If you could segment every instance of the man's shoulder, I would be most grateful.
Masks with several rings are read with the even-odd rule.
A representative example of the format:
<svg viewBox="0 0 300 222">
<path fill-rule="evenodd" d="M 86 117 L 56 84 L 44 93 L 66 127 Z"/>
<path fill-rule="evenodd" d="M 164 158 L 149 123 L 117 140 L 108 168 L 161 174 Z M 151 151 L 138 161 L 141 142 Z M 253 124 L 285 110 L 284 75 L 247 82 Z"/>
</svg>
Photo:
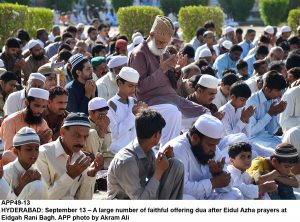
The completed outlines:
<svg viewBox="0 0 300 222">
<path fill-rule="evenodd" d="M 40 153 L 43 153 L 54 154 L 55 150 L 55 147 L 56 141 L 53 141 L 42 145 L 40 145 L 39 150 Z"/>
<path fill-rule="evenodd" d="M 11 114 L 6 117 L 3 122 L 2 125 L 5 124 L 14 122 L 17 118 L 19 118 L 20 115 L 22 115 L 22 111 L 18 111 L 16 112 Z"/>
<path fill-rule="evenodd" d="M 18 91 L 16 91 L 10 94 L 9 95 L 7 99 L 8 101 L 8 99 L 20 97 L 20 96 L 22 92 L 22 90 Z"/>
</svg>

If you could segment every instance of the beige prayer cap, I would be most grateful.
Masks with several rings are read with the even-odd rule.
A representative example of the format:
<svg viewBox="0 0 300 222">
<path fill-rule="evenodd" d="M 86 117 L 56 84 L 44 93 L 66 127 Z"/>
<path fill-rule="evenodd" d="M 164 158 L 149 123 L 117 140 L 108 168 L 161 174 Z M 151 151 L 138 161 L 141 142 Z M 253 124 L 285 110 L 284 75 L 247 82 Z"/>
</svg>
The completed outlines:
<svg viewBox="0 0 300 222">
<path fill-rule="evenodd" d="M 150 32 L 154 32 L 155 34 L 168 37 L 172 37 L 174 33 L 174 26 L 172 22 L 168 17 L 164 16 L 157 15 L 156 17 Z"/>
</svg>

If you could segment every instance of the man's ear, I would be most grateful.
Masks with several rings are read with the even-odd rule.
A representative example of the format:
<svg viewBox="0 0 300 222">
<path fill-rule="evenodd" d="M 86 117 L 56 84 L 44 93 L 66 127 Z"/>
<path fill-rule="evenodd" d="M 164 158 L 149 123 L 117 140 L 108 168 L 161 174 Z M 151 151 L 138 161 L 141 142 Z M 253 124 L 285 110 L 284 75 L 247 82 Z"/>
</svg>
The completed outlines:
<svg viewBox="0 0 300 222">
<path fill-rule="evenodd" d="M 63 136 L 64 136 L 65 131 L 64 127 L 61 127 L 60 130 L 60 135 Z"/>
<path fill-rule="evenodd" d="M 26 98 L 25 100 L 24 103 L 25 101 L 25 106 L 28 107 L 29 106 L 29 102 Z"/>
<path fill-rule="evenodd" d="M 275 158 L 273 158 L 271 159 L 272 165 L 277 165 L 278 164 L 278 160 Z"/>
</svg>

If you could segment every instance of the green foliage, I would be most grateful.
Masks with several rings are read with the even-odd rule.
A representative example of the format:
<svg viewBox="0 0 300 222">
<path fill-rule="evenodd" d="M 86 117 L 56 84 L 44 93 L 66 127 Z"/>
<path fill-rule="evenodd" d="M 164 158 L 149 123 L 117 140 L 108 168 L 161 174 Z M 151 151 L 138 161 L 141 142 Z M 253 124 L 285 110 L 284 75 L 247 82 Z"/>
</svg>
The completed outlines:
<svg viewBox="0 0 300 222">
<path fill-rule="evenodd" d="M 50 9 L 42 8 L 32 8 L 22 5 L 5 3 L 0 5 L 0 46 L 3 46 L 7 38 L 16 35 L 18 29 L 24 28 L 27 29 L 30 35 L 35 37 L 36 33 L 36 29 L 40 28 L 44 28 L 49 29 L 52 27 L 54 18 L 52 13 Z"/>
<path fill-rule="evenodd" d="M 29 5 L 31 1 L 32 0 L 6 0 L 3 2 L 11 3 L 15 3 L 13 4 L 17 3 L 21 5 Z"/>
<path fill-rule="evenodd" d="M 289 0 L 260 0 L 259 3 L 261 17 L 265 25 L 279 25 L 280 23 L 285 21 L 286 15 L 287 10 L 289 6 Z"/>
<path fill-rule="evenodd" d="M 51 4 L 51 5 L 56 6 L 57 9 L 63 12 L 66 12 L 72 10 L 72 8 L 74 0 L 47 0 L 52 3 Z"/>
<path fill-rule="evenodd" d="M 95 5 L 97 7 L 102 7 L 103 5 L 103 0 L 87 0 L 87 4 L 90 5 Z"/>
<path fill-rule="evenodd" d="M 164 13 L 167 15 L 172 12 L 175 12 L 177 14 L 181 6 L 181 4 L 180 6 L 181 0 L 160 0 L 160 5 Z"/>
<path fill-rule="evenodd" d="M 163 15 L 163 13 L 159 8 L 148 6 L 132 6 L 128 7 L 121 7 L 117 13 L 117 17 L 119 26 L 120 33 L 125 34 L 131 41 L 131 37 L 135 30 L 139 30 L 145 34 L 146 35 L 149 33 L 156 16 L 159 15 Z"/>
<path fill-rule="evenodd" d="M 196 30 L 200 27 L 204 26 L 205 22 L 209 20 L 210 20 L 214 21 L 216 28 L 217 34 L 221 34 L 221 29 L 223 22 L 223 13 L 222 9 L 218 7 L 202 6 L 187 6 L 189 7 L 184 7 L 180 9 L 178 17 L 179 23 L 182 30 L 185 41 L 189 41 L 195 36 Z"/>
<path fill-rule="evenodd" d="M 203 6 L 208 4 L 208 0 L 181 0 L 181 7 L 188 6 L 196 6 L 203 5 Z"/>
<path fill-rule="evenodd" d="M 119 8 L 123 7 L 132 6 L 134 2 L 134 0 L 111 0 L 112 5 L 116 13 L 119 9 Z"/>
<path fill-rule="evenodd" d="M 300 9 L 294 9 L 290 11 L 288 17 L 288 24 L 291 28 L 292 30 L 296 32 L 297 27 L 300 25 Z"/>
<path fill-rule="evenodd" d="M 256 0 L 243 0 L 241 4 L 241 0 L 218 0 L 221 6 L 225 13 L 232 15 L 235 20 L 238 21 L 244 21 L 249 17 L 251 9 L 253 8 L 255 1 Z"/>
</svg>

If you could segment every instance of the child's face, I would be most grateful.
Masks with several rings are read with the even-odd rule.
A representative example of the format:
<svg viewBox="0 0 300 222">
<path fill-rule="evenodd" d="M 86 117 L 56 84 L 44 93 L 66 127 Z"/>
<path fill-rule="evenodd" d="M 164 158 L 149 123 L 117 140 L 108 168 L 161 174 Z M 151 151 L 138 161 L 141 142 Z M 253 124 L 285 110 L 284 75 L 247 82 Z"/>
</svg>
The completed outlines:
<svg viewBox="0 0 300 222">
<path fill-rule="evenodd" d="M 241 75 L 246 76 L 248 75 L 248 67 L 245 67 L 239 70 L 239 71 Z"/>
<path fill-rule="evenodd" d="M 231 164 L 235 167 L 243 172 L 250 168 L 252 159 L 252 153 L 250 152 L 242 152 L 235 157 L 237 158 L 230 158 Z"/>
<path fill-rule="evenodd" d="M 135 83 L 129 82 L 127 81 L 123 83 L 121 81 L 117 81 L 119 82 L 118 85 L 119 90 L 122 94 L 127 96 L 128 97 L 134 97 L 136 91 L 136 87 L 138 85 Z"/>
<path fill-rule="evenodd" d="M 292 167 L 296 164 L 288 163 L 283 163 L 285 162 L 279 163 L 276 158 L 273 158 L 272 160 L 272 164 L 275 169 L 282 175 L 287 176 L 291 173 L 291 171 Z"/>
<path fill-rule="evenodd" d="M 231 97 L 231 104 L 236 108 L 240 108 L 245 106 L 247 99 L 248 98 L 241 97 L 237 97 L 233 95 Z"/>
<path fill-rule="evenodd" d="M 20 149 L 16 149 L 17 154 L 19 162 L 24 166 L 22 167 L 29 167 L 36 162 L 37 159 L 39 154 L 39 145 L 37 144 L 32 143 L 30 144 L 26 144 L 21 146 Z"/>
<path fill-rule="evenodd" d="M 224 95 L 224 96 L 228 97 L 230 93 L 230 85 L 224 85 L 223 81 L 222 83 L 221 81 L 221 88 L 222 92 Z"/>
</svg>

